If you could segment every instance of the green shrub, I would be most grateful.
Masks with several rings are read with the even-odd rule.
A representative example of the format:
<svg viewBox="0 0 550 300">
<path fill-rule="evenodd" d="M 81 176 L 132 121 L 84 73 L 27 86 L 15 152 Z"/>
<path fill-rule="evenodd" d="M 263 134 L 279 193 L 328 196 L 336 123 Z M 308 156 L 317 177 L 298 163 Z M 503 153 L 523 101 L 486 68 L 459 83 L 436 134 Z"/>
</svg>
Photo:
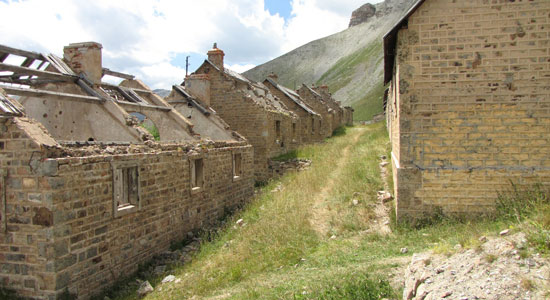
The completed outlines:
<svg viewBox="0 0 550 300">
<path fill-rule="evenodd" d="M 342 136 L 346 134 L 346 130 L 347 130 L 345 126 L 341 126 L 337 128 L 333 131 L 332 136 Z"/>
</svg>

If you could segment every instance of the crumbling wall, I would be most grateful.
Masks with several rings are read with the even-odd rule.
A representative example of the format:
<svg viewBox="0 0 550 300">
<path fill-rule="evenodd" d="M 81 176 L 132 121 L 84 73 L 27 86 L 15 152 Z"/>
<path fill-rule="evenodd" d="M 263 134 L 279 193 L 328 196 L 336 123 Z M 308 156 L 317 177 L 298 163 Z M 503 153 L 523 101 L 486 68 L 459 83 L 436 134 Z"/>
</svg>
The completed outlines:
<svg viewBox="0 0 550 300">
<path fill-rule="evenodd" d="M 354 125 L 353 124 L 353 112 L 354 112 L 353 108 L 349 107 L 344 107 L 344 121 L 345 125 L 350 126 Z"/>
<path fill-rule="evenodd" d="M 550 2 L 544 0 L 489 3 L 471 1 L 427 0 L 409 19 L 407 27 L 398 32 L 396 68 L 389 99 L 390 120 L 398 217 L 419 217 L 440 207 L 445 213 L 459 213 L 486 212 L 492 210 L 498 191 L 509 187 L 510 180 L 522 186 L 537 182 L 550 185 L 550 142 L 548 138 L 550 114 L 550 77 L 548 73 L 550 58 L 547 29 L 549 25 Z"/>
<path fill-rule="evenodd" d="M 300 107 L 293 101 L 289 98 L 281 91 L 275 87 L 272 86 L 270 82 L 265 84 L 270 88 L 270 92 L 278 98 L 282 102 L 286 105 L 288 109 L 292 111 L 298 115 L 299 119 L 297 123 L 296 135 L 296 140 L 300 143 L 310 143 L 315 141 L 316 133 L 315 128 L 311 125 L 315 126 L 315 122 L 312 122 L 313 116 L 307 112 Z"/>
<path fill-rule="evenodd" d="M 183 96 L 179 95 L 176 91 L 172 90 L 170 94 L 166 99 L 179 113 L 193 123 L 193 131 L 203 138 L 207 138 L 215 140 L 231 140 L 235 138 L 231 134 L 229 129 L 223 120 L 219 119 L 212 111 L 209 117 L 207 116 L 196 108 L 185 101 Z"/>
<path fill-rule="evenodd" d="M 159 107 L 151 107 L 127 104 L 120 104 L 128 113 L 137 112 L 146 116 L 148 120 L 152 121 L 159 132 L 159 140 L 162 142 L 192 140 L 192 136 L 188 129 L 193 126 L 192 122 L 188 122 L 185 117 L 175 110 L 162 98 L 151 91 L 148 86 L 139 80 L 135 79 L 126 79 L 120 83 L 120 86 L 136 89 L 138 95 L 150 104 Z M 138 92 L 141 90 L 145 92 Z"/>
<path fill-rule="evenodd" d="M 254 169 L 256 180 L 263 181 L 269 179 L 268 164 L 268 158 L 287 152 L 295 146 L 291 142 L 292 118 L 284 114 L 274 111 L 272 112 L 256 103 L 250 94 L 243 92 L 249 89 L 246 83 L 240 82 L 218 71 L 208 64 L 204 64 L 194 73 L 199 74 L 209 74 L 211 90 L 210 95 L 210 103 L 212 107 L 223 120 L 228 123 L 231 128 L 243 135 L 254 148 Z M 276 133 L 276 121 L 280 121 L 280 137 Z"/>
<path fill-rule="evenodd" d="M 137 270 L 138 264 L 145 262 L 154 255 L 166 250 L 172 242 L 182 238 L 187 232 L 210 225 L 253 195 L 253 148 L 244 142 L 227 143 L 219 142 L 202 145 L 173 145 L 165 150 L 159 145 L 153 152 L 141 153 L 136 147 L 134 153 L 112 154 L 107 151 L 86 157 L 78 156 L 79 152 L 57 145 L 50 136 L 50 145 L 42 144 L 19 129 L 21 121 L 15 119 L 7 122 L 0 137 L 0 153 L 5 157 L 1 161 L 6 172 L 2 188 L 6 196 L 6 212 L 0 216 L 6 230 L 2 231 L 0 263 L 4 266 L 0 272 L 1 285 L 18 291 L 18 295 L 41 298 L 54 297 L 66 290 L 84 299 Z M 123 211 L 115 204 L 114 169 L 116 165 L 131 165 L 137 168 L 139 187 L 139 199 L 135 210 Z M 203 183 L 199 189 L 191 187 L 191 165 L 195 159 L 203 159 Z M 234 154 L 239 154 L 242 172 L 236 176 L 233 172 Z M 71 156 L 73 152 L 76 157 L 57 157 L 60 153 Z M 47 136 L 37 138 L 47 142 Z"/>
<path fill-rule="evenodd" d="M 330 108 L 331 112 L 330 112 L 332 116 L 331 121 L 332 128 L 331 129 L 331 135 L 334 130 L 343 125 L 343 110 L 341 106 L 337 104 L 328 90 L 328 86 L 320 86 L 312 88 L 321 95 L 323 99 L 325 104 Z"/>
<path fill-rule="evenodd" d="M 59 140 L 88 141 L 120 141 L 137 142 L 141 140 L 138 132 L 130 126 L 127 125 L 127 121 L 124 117 L 124 113 L 114 103 L 105 101 L 104 104 L 98 100 L 83 101 L 76 99 L 69 99 L 52 96 L 50 97 L 21 97 L 20 101 L 25 107 L 27 115 L 43 124 L 54 138 Z M 86 96 L 86 95 L 76 84 L 58 83 L 44 85 L 42 89 L 58 92 Z"/>
<path fill-rule="evenodd" d="M 51 137 L 46 134 L 40 125 L 23 118 L 5 119 L 0 123 L 0 154 L 1 158 L 0 189 L 0 266 L 0 283 L 4 287 L 16 290 L 19 296 L 26 297 L 42 296 L 45 298 L 54 295 L 56 280 L 54 257 L 57 253 L 53 243 L 55 235 L 59 233 L 53 229 L 54 219 L 53 198 L 48 194 L 42 194 L 42 190 L 56 184 L 55 172 L 57 167 L 56 162 L 48 159 L 42 155 L 41 144 L 30 138 L 28 132 L 35 133 L 36 139 L 47 145 L 53 146 L 57 144 Z"/>
</svg>

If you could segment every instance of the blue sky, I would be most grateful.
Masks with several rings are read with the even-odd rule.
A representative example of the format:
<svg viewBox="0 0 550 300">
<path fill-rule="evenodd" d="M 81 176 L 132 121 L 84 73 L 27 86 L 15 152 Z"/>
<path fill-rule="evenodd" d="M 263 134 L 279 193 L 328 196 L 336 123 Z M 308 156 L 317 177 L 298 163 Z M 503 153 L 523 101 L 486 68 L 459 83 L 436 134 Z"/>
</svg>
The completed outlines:
<svg viewBox="0 0 550 300">
<path fill-rule="evenodd" d="M 280 0 L 264 0 L 264 5 L 267 10 L 272 14 L 274 15 L 278 13 L 278 14 L 286 20 L 289 19 L 291 13 L 292 7 L 290 1 Z"/>
<path fill-rule="evenodd" d="M 33 51 L 62 55 L 63 46 L 76 42 L 95 41 L 103 44 L 103 65 L 113 70 L 133 74 L 154 88 L 169 88 L 172 84 L 181 82 L 185 75 L 185 56 L 190 56 L 190 72 L 194 71 L 203 61 L 215 41 L 225 53 L 225 66 L 240 72 L 279 56 L 308 42 L 346 29 L 352 11 L 367 2 L 380 2 L 380 0 L 267 0 L 141 0 L 97 0 L 91 1 L 69 0 L 26 0 L 20 1 L 0 0 L 0 44 Z"/>
</svg>

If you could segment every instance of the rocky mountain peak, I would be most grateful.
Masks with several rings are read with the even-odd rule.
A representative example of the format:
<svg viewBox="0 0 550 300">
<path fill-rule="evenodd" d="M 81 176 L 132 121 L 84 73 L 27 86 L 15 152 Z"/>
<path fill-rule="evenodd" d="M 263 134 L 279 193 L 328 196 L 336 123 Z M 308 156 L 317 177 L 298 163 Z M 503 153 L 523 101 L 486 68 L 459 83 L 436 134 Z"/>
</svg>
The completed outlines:
<svg viewBox="0 0 550 300">
<path fill-rule="evenodd" d="M 353 10 L 351 18 L 350 20 L 349 27 L 355 26 L 368 21 L 371 17 L 375 16 L 376 12 L 376 7 L 370 3 L 366 3 L 354 11 Z"/>
</svg>

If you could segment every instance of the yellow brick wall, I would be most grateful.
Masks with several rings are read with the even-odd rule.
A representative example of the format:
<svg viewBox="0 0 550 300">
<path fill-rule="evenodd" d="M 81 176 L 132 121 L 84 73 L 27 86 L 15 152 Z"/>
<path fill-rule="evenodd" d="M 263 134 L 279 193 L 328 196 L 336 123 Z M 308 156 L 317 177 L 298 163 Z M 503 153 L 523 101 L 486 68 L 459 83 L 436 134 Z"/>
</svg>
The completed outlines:
<svg viewBox="0 0 550 300">
<path fill-rule="evenodd" d="M 398 32 L 395 72 L 390 90 L 387 110 L 394 162 L 395 189 L 398 216 L 416 216 L 437 206 L 450 213 L 491 210 L 497 192 L 509 186 L 510 179 L 519 184 L 528 184 L 533 182 L 550 183 L 550 79 L 550 0 L 522 1 L 479 1 L 427 0 L 410 16 L 408 25 Z"/>
</svg>

